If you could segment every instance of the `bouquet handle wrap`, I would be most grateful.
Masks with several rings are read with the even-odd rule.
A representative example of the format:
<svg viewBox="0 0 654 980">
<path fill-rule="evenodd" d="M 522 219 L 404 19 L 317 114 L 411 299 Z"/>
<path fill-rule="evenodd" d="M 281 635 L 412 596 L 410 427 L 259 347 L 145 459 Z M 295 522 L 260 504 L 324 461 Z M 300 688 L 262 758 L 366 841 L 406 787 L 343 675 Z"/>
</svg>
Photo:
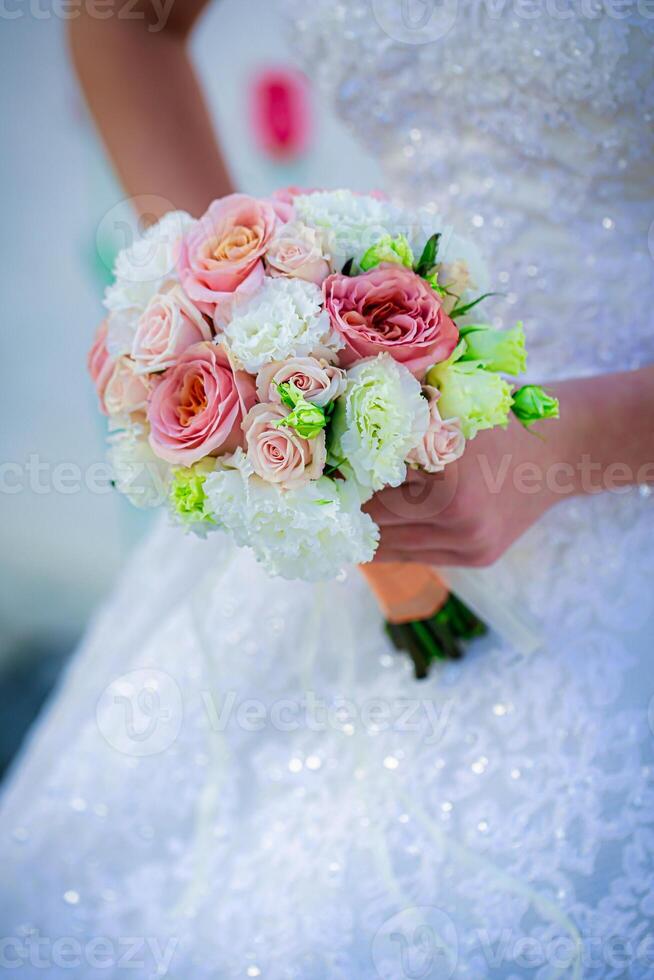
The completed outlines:
<svg viewBox="0 0 654 980">
<path fill-rule="evenodd" d="M 447 600 L 449 591 L 436 569 L 431 566 L 414 563 L 371 563 L 359 566 L 362 573 L 375 597 L 386 620 L 396 626 L 413 621 L 427 619 L 435 615 Z"/>
<path fill-rule="evenodd" d="M 416 563 L 390 563 L 363 564 L 360 569 L 377 600 L 381 610 L 388 622 L 398 624 L 431 618 L 442 607 L 451 591 L 458 597 L 486 624 L 524 656 L 539 648 L 541 641 L 538 625 L 526 611 L 505 595 L 499 595 L 496 583 L 491 581 L 485 569 L 450 567 L 444 570 Z"/>
</svg>

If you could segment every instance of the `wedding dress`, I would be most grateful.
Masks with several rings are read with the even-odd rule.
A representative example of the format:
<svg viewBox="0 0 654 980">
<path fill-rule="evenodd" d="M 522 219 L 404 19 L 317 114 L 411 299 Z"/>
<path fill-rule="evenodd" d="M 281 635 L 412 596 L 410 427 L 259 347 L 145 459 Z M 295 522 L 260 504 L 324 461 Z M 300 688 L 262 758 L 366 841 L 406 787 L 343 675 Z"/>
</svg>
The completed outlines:
<svg viewBox="0 0 654 980">
<path fill-rule="evenodd" d="M 386 639 L 375 603 L 355 568 L 323 587 L 269 580 L 248 556 L 217 535 L 204 543 L 162 524 L 137 552 L 113 596 L 97 616 L 51 708 L 40 721 L 5 790 L 0 826 L 2 962 L 26 977 L 161 976 L 191 980 L 235 977 L 318 978 L 651 977 L 654 973 L 654 673 L 652 666 L 654 514 L 648 489 L 561 502 L 487 573 L 502 600 L 520 603 L 542 625 L 542 649 L 523 657 L 494 634 L 471 645 L 464 660 L 438 667 L 420 683 Z M 390 192 L 433 207 L 478 240 L 505 295 L 487 304 L 497 323 L 525 322 L 533 378 L 546 379 L 630 368 L 654 361 L 654 220 L 652 19 L 563 5 L 534 18 L 470 0 L 439 8 L 441 21 L 411 21 L 406 3 L 316 0 L 291 3 L 299 49 L 350 124 L 386 167 Z"/>
</svg>

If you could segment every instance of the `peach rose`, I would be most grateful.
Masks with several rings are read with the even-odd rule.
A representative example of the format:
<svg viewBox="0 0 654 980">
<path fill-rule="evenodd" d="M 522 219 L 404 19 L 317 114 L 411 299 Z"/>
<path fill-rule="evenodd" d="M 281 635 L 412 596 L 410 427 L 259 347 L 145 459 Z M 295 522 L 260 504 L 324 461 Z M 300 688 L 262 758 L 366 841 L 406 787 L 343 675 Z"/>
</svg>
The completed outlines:
<svg viewBox="0 0 654 980">
<path fill-rule="evenodd" d="M 276 361 L 262 367 L 257 376 L 257 393 L 259 401 L 280 404 L 281 400 L 277 385 L 290 381 L 302 393 L 306 400 L 320 407 L 324 407 L 339 396 L 344 391 L 346 383 L 344 371 L 325 360 L 312 357 L 297 357 L 282 361 Z"/>
<path fill-rule="evenodd" d="M 338 353 L 341 364 L 346 367 L 363 358 L 386 352 L 420 378 L 429 367 L 448 358 L 458 343 L 458 329 L 443 310 L 441 298 L 424 279 L 406 267 L 391 263 L 383 263 L 365 273 L 352 277 L 336 274 L 329 276 L 323 284 L 325 303 L 333 327 L 342 337 L 347 347 Z"/>
<path fill-rule="evenodd" d="M 178 270 L 181 283 L 188 296 L 203 313 L 213 315 L 216 307 L 237 290 L 254 291 L 264 277 L 262 257 L 271 239 L 278 220 L 272 202 L 260 201 L 245 194 L 231 194 L 212 203 L 205 214 L 194 224 L 181 241 L 178 263 Z"/>
<path fill-rule="evenodd" d="M 322 252 L 319 236 L 316 230 L 299 222 L 287 224 L 281 227 L 271 242 L 265 255 L 266 265 L 271 276 L 284 276 L 298 278 L 320 285 L 329 274 L 330 267 Z"/>
<path fill-rule="evenodd" d="M 174 365 L 179 355 L 188 347 L 195 343 L 211 340 L 211 329 L 203 317 L 185 295 L 177 285 L 166 292 L 155 295 L 150 301 L 138 321 L 131 352 L 139 373 L 162 371 Z"/>
<path fill-rule="evenodd" d="M 437 389 L 430 386 L 423 386 L 423 392 L 428 396 L 430 413 L 428 428 L 420 445 L 411 451 L 407 457 L 407 462 L 414 467 L 419 467 L 429 473 L 441 472 L 445 466 L 461 457 L 465 448 L 465 440 L 458 419 L 454 418 L 446 420 L 442 420 L 437 404 L 441 394 Z"/>
<path fill-rule="evenodd" d="M 108 324 L 105 318 L 97 329 L 94 340 L 87 357 L 87 365 L 89 373 L 94 384 L 99 401 L 101 411 L 108 415 L 104 399 L 105 390 L 114 368 L 115 361 L 108 352 L 107 343 Z"/>
<path fill-rule="evenodd" d="M 185 349 L 175 366 L 166 371 L 155 384 L 148 405 L 147 413 L 150 424 L 150 444 L 155 454 L 169 462 L 190 465 L 205 456 L 234 451 L 242 442 L 241 422 L 245 413 L 255 400 L 254 380 L 242 372 L 234 372 L 224 348 L 209 342 L 202 342 Z"/>
<path fill-rule="evenodd" d="M 130 356 L 123 355 L 115 361 L 111 375 L 106 385 L 104 393 L 104 402 L 107 413 L 111 416 L 125 416 L 145 411 L 150 387 L 145 379 L 136 372 L 136 365 Z"/>
<path fill-rule="evenodd" d="M 447 293 L 443 298 L 443 308 L 448 315 L 455 308 L 464 292 L 469 289 L 474 288 L 468 265 L 464 260 L 459 259 L 449 263 L 445 263 L 439 267 L 439 283 L 446 289 Z"/>
<path fill-rule="evenodd" d="M 303 439 L 291 427 L 279 426 L 279 422 L 289 414 L 287 409 L 280 405 L 272 404 L 257 404 L 250 410 L 243 423 L 247 448 L 247 456 L 255 473 L 268 482 L 277 484 L 284 489 L 294 489 L 320 477 L 324 468 L 326 457 L 325 435 L 323 430 L 314 440 Z"/>
</svg>

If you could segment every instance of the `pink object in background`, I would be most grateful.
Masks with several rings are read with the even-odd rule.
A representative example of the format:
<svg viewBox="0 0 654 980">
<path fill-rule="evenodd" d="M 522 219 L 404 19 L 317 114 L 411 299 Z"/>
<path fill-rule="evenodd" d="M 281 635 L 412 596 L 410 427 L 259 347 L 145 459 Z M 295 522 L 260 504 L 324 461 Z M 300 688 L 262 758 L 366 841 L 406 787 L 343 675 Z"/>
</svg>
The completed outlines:
<svg viewBox="0 0 654 980">
<path fill-rule="evenodd" d="M 251 119 L 256 139 L 263 151 L 268 155 L 278 159 L 290 159 L 305 151 L 310 140 L 312 114 L 308 81 L 301 72 L 285 67 L 265 69 L 255 75 L 251 85 Z"/>
</svg>

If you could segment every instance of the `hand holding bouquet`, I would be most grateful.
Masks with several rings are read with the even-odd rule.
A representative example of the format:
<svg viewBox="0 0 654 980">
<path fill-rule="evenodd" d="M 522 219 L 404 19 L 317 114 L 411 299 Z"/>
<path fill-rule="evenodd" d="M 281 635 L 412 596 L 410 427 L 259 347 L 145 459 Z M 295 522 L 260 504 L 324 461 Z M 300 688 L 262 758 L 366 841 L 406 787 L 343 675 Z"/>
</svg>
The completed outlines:
<svg viewBox="0 0 654 980">
<path fill-rule="evenodd" d="M 375 553 L 380 531 L 362 506 L 378 490 L 403 484 L 410 466 L 435 474 L 464 453 L 466 442 L 481 430 L 506 424 L 512 410 L 525 425 L 557 414 L 557 403 L 533 384 L 516 390 L 511 380 L 526 367 L 522 326 L 501 332 L 471 320 L 478 301 L 471 291 L 482 276 L 474 251 L 425 213 L 411 214 L 380 198 L 343 191 L 286 192 L 261 201 L 238 193 L 214 202 L 200 220 L 173 211 L 117 257 L 114 282 L 105 296 L 108 315 L 99 330 L 89 358 L 89 368 L 111 428 L 110 451 L 117 486 L 137 505 L 154 506 L 165 498 L 174 520 L 199 534 L 226 528 L 239 545 L 248 546 L 271 574 L 308 580 L 332 578 L 344 564 L 370 562 Z"/>
</svg>

